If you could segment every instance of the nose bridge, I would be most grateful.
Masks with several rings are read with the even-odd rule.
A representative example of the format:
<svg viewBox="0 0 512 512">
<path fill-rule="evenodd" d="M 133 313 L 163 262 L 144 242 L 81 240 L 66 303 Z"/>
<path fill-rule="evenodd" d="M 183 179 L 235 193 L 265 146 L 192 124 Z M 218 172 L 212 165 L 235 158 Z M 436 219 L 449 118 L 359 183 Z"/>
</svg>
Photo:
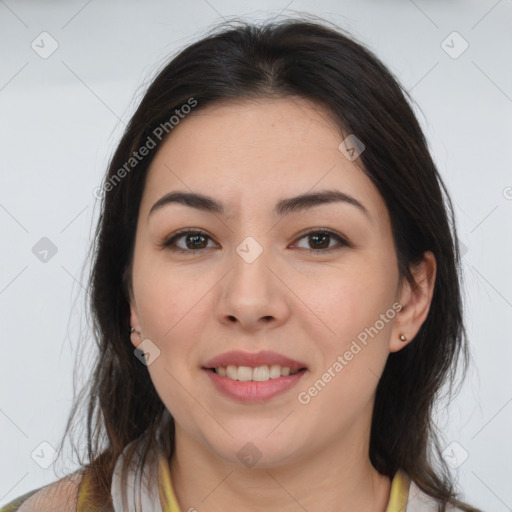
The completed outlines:
<svg viewBox="0 0 512 512">
<path fill-rule="evenodd" d="M 259 323 L 272 319 L 282 321 L 286 314 L 285 290 L 271 269 L 276 266 L 270 249 L 263 240 L 258 241 L 255 236 L 247 236 L 236 246 L 230 262 L 231 270 L 223 281 L 222 290 L 217 312 L 221 321 L 236 319 L 246 327 L 254 327 Z"/>
<path fill-rule="evenodd" d="M 269 256 L 271 252 L 268 245 L 262 240 L 262 236 L 258 237 L 260 241 L 254 236 L 247 236 L 236 246 L 232 261 L 233 268 L 230 285 L 235 287 L 240 284 L 243 291 L 249 295 L 255 296 L 268 293 L 270 271 L 267 267 L 271 264 Z"/>
</svg>

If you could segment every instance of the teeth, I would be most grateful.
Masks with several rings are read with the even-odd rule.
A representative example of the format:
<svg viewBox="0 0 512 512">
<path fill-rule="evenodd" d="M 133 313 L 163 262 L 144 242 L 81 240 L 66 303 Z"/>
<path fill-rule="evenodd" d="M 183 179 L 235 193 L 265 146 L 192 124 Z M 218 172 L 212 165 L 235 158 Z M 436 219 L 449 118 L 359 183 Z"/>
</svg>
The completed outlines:
<svg viewBox="0 0 512 512">
<path fill-rule="evenodd" d="M 229 365 L 226 369 L 226 376 L 231 379 L 233 380 L 237 380 L 237 375 L 238 369 L 237 367 L 233 365 Z"/>
<path fill-rule="evenodd" d="M 261 382 L 266 381 L 284 376 L 292 375 L 298 372 L 298 370 L 291 371 L 289 367 L 282 367 L 279 365 L 270 365 L 272 366 L 265 365 L 256 367 L 228 365 L 227 367 L 219 367 L 215 368 L 215 372 L 221 376 L 225 376 L 233 380 L 244 381 L 257 381 Z"/>
<path fill-rule="evenodd" d="M 242 381 L 248 381 L 253 380 L 253 369 L 249 367 L 243 366 L 239 366 L 238 369 L 237 376 L 237 380 Z"/>
<path fill-rule="evenodd" d="M 281 376 L 281 367 L 278 365 L 271 365 L 269 372 L 270 378 L 275 379 L 273 378 L 277 378 Z"/>
<path fill-rule="evenodd" d="M 253 372 L 252 380 L 257 381 L 266 381 L 270 379 L 270 374 L 268 366 L 264 365 L 266 366 L 262 366 L 254 368 Z M 240 368 L 239 371 L 240 373 Z"/>
</svg>

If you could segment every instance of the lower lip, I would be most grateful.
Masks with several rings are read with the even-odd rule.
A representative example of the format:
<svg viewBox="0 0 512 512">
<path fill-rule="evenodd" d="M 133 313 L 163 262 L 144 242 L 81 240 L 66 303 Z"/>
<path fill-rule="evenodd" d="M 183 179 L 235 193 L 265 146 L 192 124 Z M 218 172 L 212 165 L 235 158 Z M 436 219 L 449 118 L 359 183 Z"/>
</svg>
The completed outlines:
<svg viewBox="0 0 512 512">
<path fill-rule="evenodd" d="M 237 381 L 218 374 L 211 370 L 203 368 L 217 390 L 229 397 L 244 402 L 256 402 L 270 399 L 289 390 L 297 384 L 307 370 L 302 370 L 293 375 L 281 377 L 262 382 L 258 381 Z"/>
</svg>

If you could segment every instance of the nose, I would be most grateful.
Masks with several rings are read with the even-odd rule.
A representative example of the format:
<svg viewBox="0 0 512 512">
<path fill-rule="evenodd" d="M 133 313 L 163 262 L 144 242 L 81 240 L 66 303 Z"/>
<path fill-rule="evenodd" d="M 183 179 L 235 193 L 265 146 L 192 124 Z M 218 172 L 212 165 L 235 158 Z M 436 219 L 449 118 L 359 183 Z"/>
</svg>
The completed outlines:
<svg viewBox="0 0 512 512">
<path fill-rule="evenodd" d="M 247 258 L 243 252 L 234 254 L 232 261 L 232 267 L 220 284 L 220 293 L 217 304 L 217 317 L 220 322 L 231 327 L 235 324 L 242 330 L 255 332 L 262 329 L 275 328 L 284 323 L 290 315 L 288 298 L 290 293 L 287 287 L 275 261 L 270 256 L 268 251 L 264 251 L 255 259 Z"/>
</svg>

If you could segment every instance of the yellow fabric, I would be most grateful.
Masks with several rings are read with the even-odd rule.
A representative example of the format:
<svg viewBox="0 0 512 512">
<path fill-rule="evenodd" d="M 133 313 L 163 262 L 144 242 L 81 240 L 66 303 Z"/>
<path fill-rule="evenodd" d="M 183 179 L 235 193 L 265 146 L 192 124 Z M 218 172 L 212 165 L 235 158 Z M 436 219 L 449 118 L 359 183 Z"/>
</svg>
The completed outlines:
<svg viewBox="0 0 512 512">
<path fill-rule="evenodd" d="M 162 512 L 180 512 L 177 500 L 172 485 L 169 464 L 164 455 L 159 454 L 158 465 L 159 463 L 158 471 L 160 499 L 162 506 Z"/>
<path fill-rule="evenodd" d="M 406 510 L 410 485 L 410 481 L 406 474 L 400 470 L 395 475 L 391 484 L 390 498 L 385 512 L 405 512 Z"/>
<path fill-rule="evenodd" d="M 89 474 L 86 470 L 83 475 L 80 487 L 77 506 L 77 512 L 87 512 L 87 501 L 89 490 L 88 486 L 89 484 Z"/>
<path fill-rule="evenodd" d="M 161 454 L 158 461 L 159 466 L 158 471 L 160 500 L 162 505 L 162 512 L 181 512 L 172 485 L 169 465 L 165 457 Z M 399 469 L 392 480 L 389 501 L 385 512 L 406 512 L 409 491 L 410 481 L 406 474 Z M 77 512 L 89 512 L 86 507 L 86 503 L 88 492 L 88 478 L 86 472 L 81 485 L 78 503 Z"/>
</svg>

